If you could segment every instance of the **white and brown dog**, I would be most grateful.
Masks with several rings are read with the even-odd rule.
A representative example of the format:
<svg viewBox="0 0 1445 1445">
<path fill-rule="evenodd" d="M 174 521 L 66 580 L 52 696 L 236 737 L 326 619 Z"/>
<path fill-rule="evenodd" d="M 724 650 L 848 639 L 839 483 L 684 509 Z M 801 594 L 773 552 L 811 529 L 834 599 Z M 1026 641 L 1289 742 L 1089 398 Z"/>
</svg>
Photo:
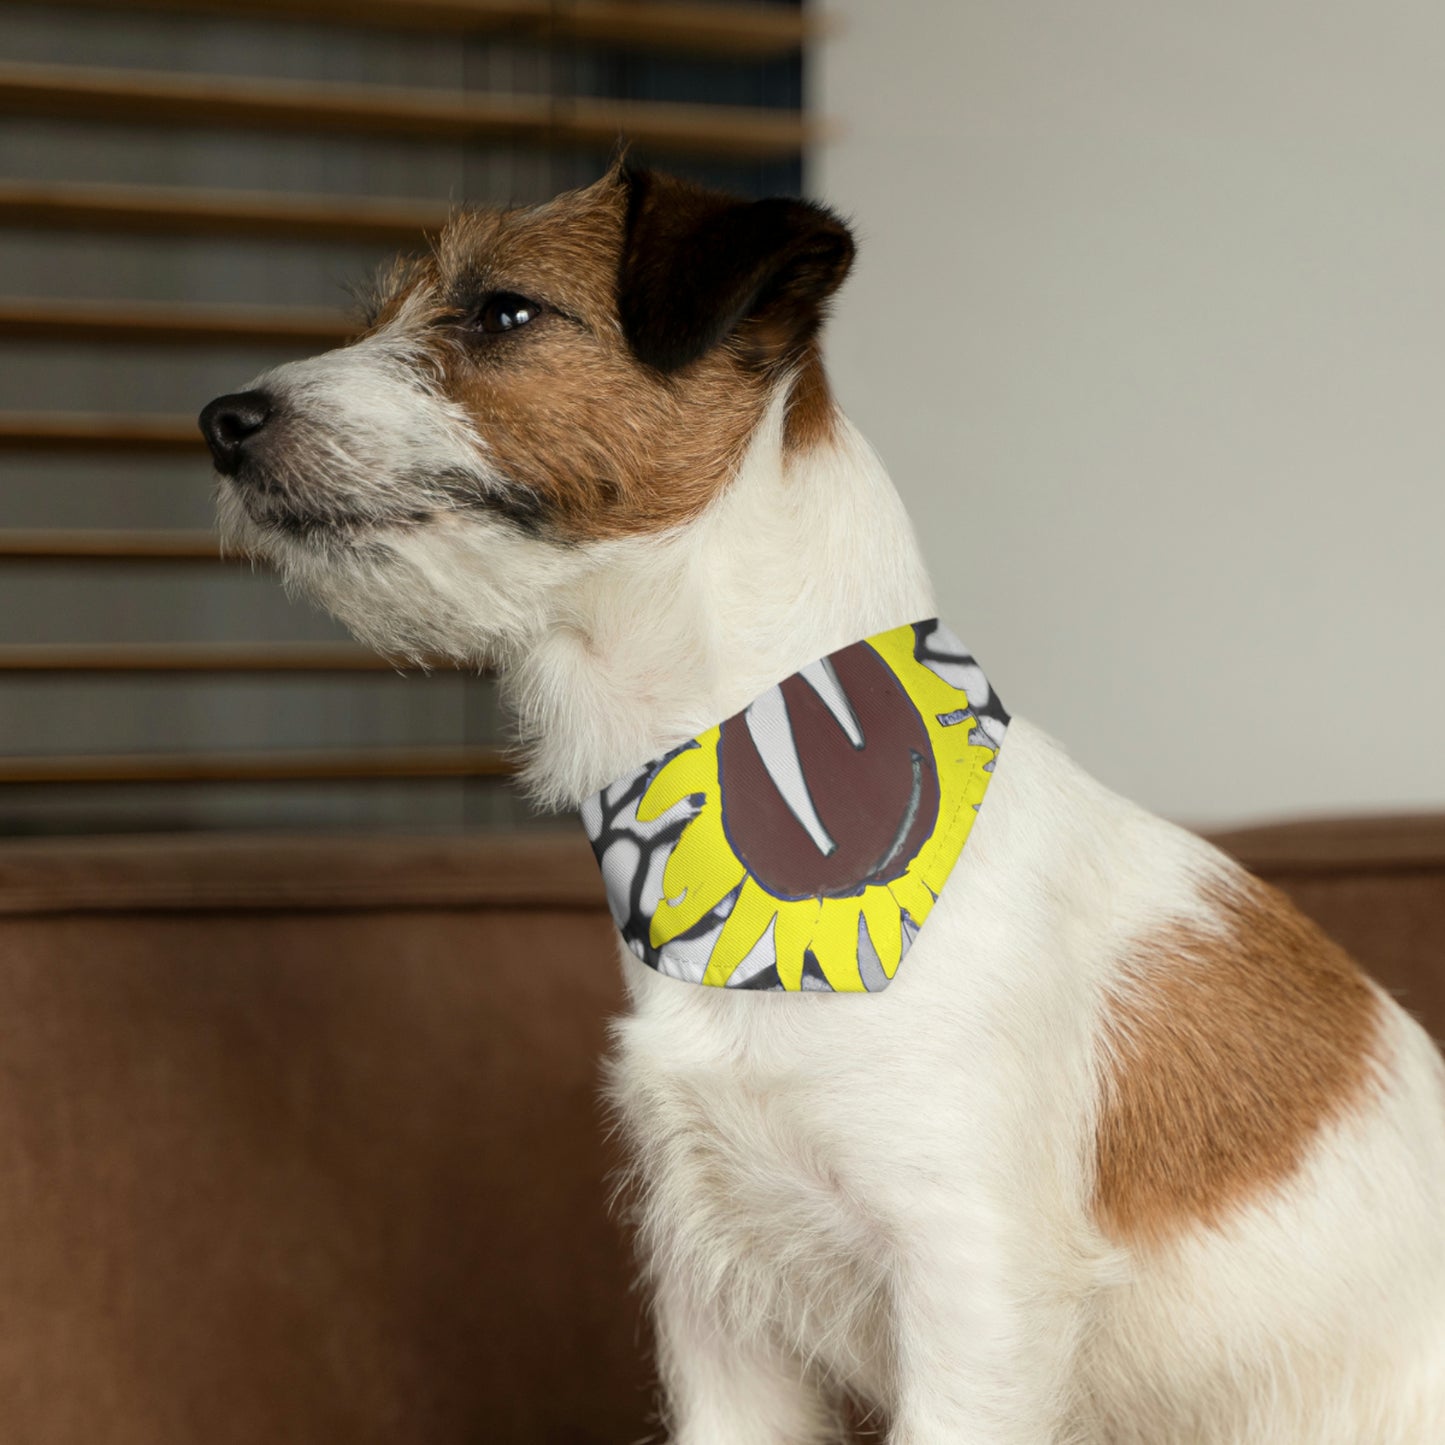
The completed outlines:
<svg viewBox="0 0 1445 1445">
<path fill-rule="evenodd" d="M 1445 1440 L 1445 1072 L 1424 1032 L 1290 906 L 1197 838 L 1109 794 L 1033 727 L 1014 721 L 970 841 L 892 988 L 866 999 L 685 987 L 622 952 L 633 1008 L 616 1028 L 614 1096 L 635 1151 L 670 1428 L 684 1445 L 794 1445 L 834 1439 L 845 1394 L 876 1405 L 896 1445 L 1418 1445 Z M 617 168 L 596 185 L 536 208 L 458 214 L 430 256 L 395 271 L 361 340 L 318 358 L 281 367 L 205 409 L 225 532 L 386 652 L 496 665 L 521 728 L 529 783 L 547 804 L 576 806 L 617 777 L 714 725 L 816 657 L 934 611 L 913 531 L 879 460 L 833 405 L 815 344 L 821 319 L 854 254 L 847 228 L 827 210 L 792 200 L 741 202 L 663 176 Z"/>
</svg>

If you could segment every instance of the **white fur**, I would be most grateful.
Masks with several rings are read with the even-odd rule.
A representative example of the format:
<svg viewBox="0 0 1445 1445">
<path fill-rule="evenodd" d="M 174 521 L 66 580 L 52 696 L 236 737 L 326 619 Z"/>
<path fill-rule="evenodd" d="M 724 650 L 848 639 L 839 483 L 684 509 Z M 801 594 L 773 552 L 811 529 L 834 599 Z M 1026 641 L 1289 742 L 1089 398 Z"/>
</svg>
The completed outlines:
<svg viewBox="0 0 1445 1445">
<path fill-rule="evenodd" d="M 793 1445 L 835 1439 L 835 1406 L 843 1389 L 880 1404 L 894 1445 L 1420 1445 L 1445 1438 L 1445 1125 L 1440 1060 L 1420 1030 L 1390 1003 L 1380 1096 L 1320 1137 L 1290 1186 L 1242 1208 L 1223 1231 L 1188 1231 L 1171 1250 L 1142 1255 L 1109 1243 L 1090 1214 L 1102 1007 L 1130 942 L 1167 921 L 1208 916 L 1202 888 L 1232 868 L 1210 846 L 1107 793 L 1028 723 L 1014 720 L 968 848 L 893 986 L 874 996 L 743 994 L 678 984 L 621 951 L 633 1008 L 617 1025 L 611 1092 L 636 1153 L 642 1239 L 653 1288 L 669 1417 L 677 1445 Z M 933 614 L 931 592 L 907 518 L 876 456 L 846 423 L 834 443 L 786 461 L 778 397 L 734 481 L 700 519 L 668 536 L 563 548 L 469 514 L 382 535 L 368 553 L 258 535 L 239 517 L 232 524 L 369 639 L 391 649 L 499 659 L 527 749 L 529 781 L 546 801 L 574 805 L 617 775 L 727 716 L 799 666 L 870 633 Z"/>
</svg>

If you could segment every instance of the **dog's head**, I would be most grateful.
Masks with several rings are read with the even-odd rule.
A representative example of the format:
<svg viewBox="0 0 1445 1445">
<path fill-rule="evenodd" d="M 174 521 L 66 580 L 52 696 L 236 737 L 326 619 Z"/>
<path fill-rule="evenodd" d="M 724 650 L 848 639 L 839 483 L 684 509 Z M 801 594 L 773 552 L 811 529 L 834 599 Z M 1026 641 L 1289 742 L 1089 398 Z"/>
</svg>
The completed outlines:
<svg viewBox="0 0 1445 1445">
<path fill-rule="evenodd" d="M 503 653 L 535 609 L 535 590 L 586 565 L 587 556 L 612 542 L 675 530 L 699 514 L 725 488 L 780 387 L 789 387 L 788 436 L 801 447 L 825 434 L 832 411 L 814 343 L 827 301 L 850 267 L 854 248 L 847 228 L 827 210 L 795 200 L 741 201 L 664 175 L 618 167 L 596 184 L 535 208 L 459 212 L 429 255 L 397 265 L 380 286 L 366 332 L 340 350 L 278 368 L 206 406 L 200 421 L 219 474 L 220 520 L 229 545 L 272 561 L 370 641 L 403 653 Z"/>
</svg>

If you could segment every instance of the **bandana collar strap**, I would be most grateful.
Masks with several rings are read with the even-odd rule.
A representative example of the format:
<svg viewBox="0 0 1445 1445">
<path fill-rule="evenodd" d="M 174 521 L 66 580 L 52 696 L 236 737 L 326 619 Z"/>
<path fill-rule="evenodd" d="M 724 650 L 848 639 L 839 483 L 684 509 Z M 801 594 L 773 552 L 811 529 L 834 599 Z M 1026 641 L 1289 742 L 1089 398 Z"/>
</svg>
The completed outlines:
<svg viewBox="0 0 1445 1445">
<path fill-rule="evenodd" d="M 582 805 L 582 820 L 600 865 L 612 914 L 628 947 L 643 962 L 671 977 L 706 986 L 798 992 L 876 992 L 888 987 L 961 853 L 988 786 L 1009 719 L 973 658 L 952 632 L 935 619 L 894 628 L 834 652 L 771 688 L 738 714 L 616 781 Z"/>
</svg>

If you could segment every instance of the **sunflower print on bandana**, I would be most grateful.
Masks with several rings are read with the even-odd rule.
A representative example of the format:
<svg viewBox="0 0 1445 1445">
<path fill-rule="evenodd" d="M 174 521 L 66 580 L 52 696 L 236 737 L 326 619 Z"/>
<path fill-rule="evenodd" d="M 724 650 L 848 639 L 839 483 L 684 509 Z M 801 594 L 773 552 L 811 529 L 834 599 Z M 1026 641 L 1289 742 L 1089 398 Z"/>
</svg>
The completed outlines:
<svg viewBox="0 0 1445 1445">
<path fill-rule="evenodd" d="M 733 717 L 619 780 L 584 804 L 581 817 L 602 870 L 613 917 L 633 954 L 664 974 L 697 984 L 754 990 L 876 992 L 888 986 L 959 858 L 989 783 L 1009 719 L 967 648 L 935 618 L 883 632 L 806 666 Z"/>
</svg>

